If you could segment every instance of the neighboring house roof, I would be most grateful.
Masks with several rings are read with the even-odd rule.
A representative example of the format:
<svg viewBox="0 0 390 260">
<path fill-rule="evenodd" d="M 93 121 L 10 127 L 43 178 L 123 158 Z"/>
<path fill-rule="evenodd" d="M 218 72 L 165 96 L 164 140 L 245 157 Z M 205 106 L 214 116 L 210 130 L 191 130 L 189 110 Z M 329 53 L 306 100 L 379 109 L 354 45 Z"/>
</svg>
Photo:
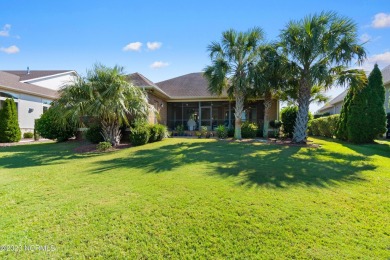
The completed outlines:
<svg viewBox="0 0 390 260">
<path fill-rule="evenodd" d="M 208 82 L 203 76 L 203 72 L 197 73 L 192 73 L 156 83 L 157 87 L 158 86 L 164 91 L 172 98 L 193 98 L 198 97 L 207 98 L 216 98 L 220 96 L 211 94 L 208 90 Z M 226 95 L 223 96 L 226 97 Z"/>
<path fill-rule="evenodd" d="M 345 90 L 337 96 L 328 102 L 322 107 L 317 111 L 322 112 L 326 110 L 335 106 L 336 104 L 341 103 L 342 103 L 346 95 L 347 95 L 348 89 Z"/>
<path fill-rule="evenodd" d="M 50 98 L 56 98 L 58 97 L 58 93 L 57 91 L 42 87 L 32 84 L 20 82 L 20 76 L 10 73 L 4 71 L 0 71 L 0 87 L 6 89 L 20 93 L 24 93 L 32 95 Z"/>
<path fill-rule="evenodd" d="M 383 83 L 384 85 L 390 83 L 390 65 L 386 66 L 381 72 L 382 72 Z"/>
<path fill-rule="evenodd" d="M 40 78 L 48 77 L 56 75 L 61 74 L 72 72 L 77 73 L 73 70 L 7 70 L 3 71 L 20 77 L 20 81 L 27 81 Z"/>
</svg>

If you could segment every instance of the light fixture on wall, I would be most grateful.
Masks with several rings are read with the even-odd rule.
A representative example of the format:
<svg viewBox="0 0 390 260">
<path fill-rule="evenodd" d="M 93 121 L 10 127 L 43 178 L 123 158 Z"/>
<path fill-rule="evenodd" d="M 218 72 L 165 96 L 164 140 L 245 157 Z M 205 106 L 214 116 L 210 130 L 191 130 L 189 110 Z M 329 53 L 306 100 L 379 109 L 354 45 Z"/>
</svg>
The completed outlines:
<svg viewBox="0 0 390 260">
<path fill-rule="evenodd" d="M 35 110 L 33 108 L 29 108 L 28 111 L 28 113 L 31 113 Z"/>
</svg>

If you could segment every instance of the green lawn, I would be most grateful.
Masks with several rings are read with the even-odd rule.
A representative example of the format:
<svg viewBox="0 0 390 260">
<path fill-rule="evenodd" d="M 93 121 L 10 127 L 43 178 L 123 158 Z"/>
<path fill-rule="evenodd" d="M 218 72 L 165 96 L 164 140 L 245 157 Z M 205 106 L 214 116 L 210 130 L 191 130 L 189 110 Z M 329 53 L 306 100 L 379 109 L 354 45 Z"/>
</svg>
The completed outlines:
<svg viewBox="0 0 390 260">
<path fill-rule="evenodd" d="M 257 258 L 372 259 L 389 259 L 390 253 L 390 142 L 381 141 L 377 144 L 359 146 L 319 139 L 313 139 L 323 147 L 312 149 L 252 143 L 234 143 L 205 139 L 174 139 L 108 153 L 74 154 L 75 143 L 24 145 L 0 149 L 0 258 L 103 258 L 172 258 L 176 259 L 193 258 Z M 55 246 L 55 251 L 26 251 L 24 245 Z M 4 251 L 3 245 L 22 245 L 22 250 L 18 252 Z"/>
</svg>

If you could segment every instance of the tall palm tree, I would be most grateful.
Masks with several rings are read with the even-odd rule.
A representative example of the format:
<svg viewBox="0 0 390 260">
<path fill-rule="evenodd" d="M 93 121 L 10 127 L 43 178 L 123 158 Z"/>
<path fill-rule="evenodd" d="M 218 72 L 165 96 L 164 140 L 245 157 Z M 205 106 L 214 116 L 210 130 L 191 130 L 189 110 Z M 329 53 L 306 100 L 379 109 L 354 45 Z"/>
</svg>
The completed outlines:
<svg viewBox="0 0 390 260">
<path fill-rule="evenodd" d="M 90 116 L 99 122 L 102 127 L 102 135 L 107 142 L 111 142 L 114 147 L 120 142 L 120 127 L 123 125 L 129 125 L 129 116 L 141 116 L 146 117 L 148 113 L 148 103 L 145 93 L 140 89 L 131 85 L 127 80 L 122 67 L 118 66 L 111 68 L 98 64 L 95 64 L 93 69 L 87 72 L 87 76 L 84 78 L 79 77 L 73 82 L 60 90 L 60 97 L 55 104 L 59 107 L 63 118 L 69 117 L 79 121 L 83 116 Z"/>
<path fill-rule="evenodd" d="M 232 29 L 222 33 L 222 38 L 220 43 L 216 42 L 212 42 L 208 47 L 212 64 L 206 67 L 204 75 L 210 84 L 208 88 L 211 93 L 221 95 L 225 90 L 231 99 L 235 98 L 235 133 L 234 135 L 235 139 L 241 139 L 241 119 L 244 108 L 244 102 L 247 95 L 248 91 L 252 86 L 250 75 L 252 75 L 258 55 L 260 42 L 263 38 L 263 31 L 259 28 L 254 28 L 246 32 L 238 32 Z"/>
<path fill-rule="evenodd" d="M 269 120 L 269 114 L 272 104 L 272 100 L 278 92 L 288 88 L 291 84 L 289 77 L 289 64 L 286 56 L 278 50 L 278 46 L 275 44 L 265 44 L 260 49 L 259 56 L 260 58 L 256 65 L 255 74 L 253 78 L 254 82 L 254 88 L 255 96 L 260 96 L 264 98 L 264 108 L 263 131 L 263 137 L 268 138 Z"/>
<path fill-rule="evenodd" d="M 281 45 L 288 56 L 291 62 L 296 68 L 296 75 L 299 79 L 298 100 L 299 107 L 297 117 L 294 128 L 293 142 L 298 143 L 305 143 L 308 119 L 308 115 L 312 86 L 321 86 L 325 88 L 330 88 L 335 81 L 343 78 L 348 71 L 345 67 L 350 65 L 352 61 L 356 60 L 358 64 L 362 63 L 366 56 L 365 48 L 358 43 L 356 24 L 349 18 L 342 17 L 333 12 L 321 12 L 323 13 L 308 16 L 299 21 L 291 21 L 281 33 Z M 359 78 L 363 80 L 364 71 L 352 70 L 350 75 Z M 342 73 L 344 76 L 340 77 Z"/>
</svg>

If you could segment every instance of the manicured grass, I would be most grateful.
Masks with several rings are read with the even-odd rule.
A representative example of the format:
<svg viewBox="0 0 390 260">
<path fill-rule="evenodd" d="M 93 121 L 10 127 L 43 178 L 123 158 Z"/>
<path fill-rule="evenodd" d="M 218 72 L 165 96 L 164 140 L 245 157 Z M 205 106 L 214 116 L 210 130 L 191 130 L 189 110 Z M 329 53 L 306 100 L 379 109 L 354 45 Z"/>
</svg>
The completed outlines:
<svg viewBox="0 0 390 260">
<path fill-rule="evenodd" d="M 284 258 L 339 259 L 374 258 L 385 259 L 390 257 L 390 142 L 382 141 L 377 144 L 360 146 L 320 139 L 313 139 L 323 147 L 316 149 L 249 143 L 238 143 L 201 139 L 175 139 L 102 154 L 73 154 L 74 143 L 56 144 L 42 144 L 0 148 L 0 245 L 53 245 L 56 250 L 48 252 L 40 251 L 0 252 L 0 258 L 103 258 L 172 258 L 176 259 L 199 258 L 279 259 Z"/>
</svg>

